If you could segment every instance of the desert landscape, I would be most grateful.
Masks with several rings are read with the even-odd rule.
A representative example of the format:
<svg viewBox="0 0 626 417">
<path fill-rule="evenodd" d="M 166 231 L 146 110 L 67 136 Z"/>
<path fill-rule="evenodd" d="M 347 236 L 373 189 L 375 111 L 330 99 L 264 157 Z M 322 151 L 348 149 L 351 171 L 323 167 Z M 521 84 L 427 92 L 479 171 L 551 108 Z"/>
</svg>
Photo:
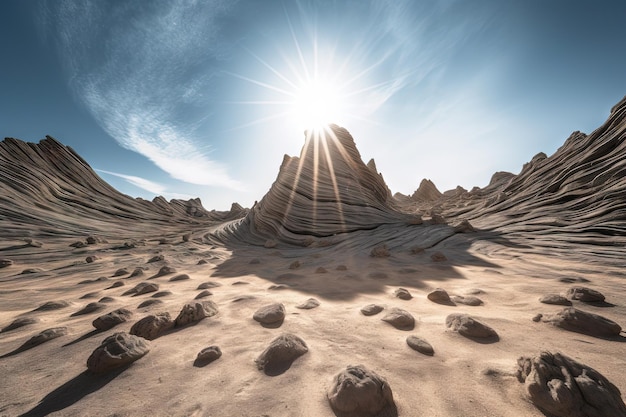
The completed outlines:
<svg viewBox="0 0 626 417">
<path fill-rule="evenodd" d="M 626 207 L 626 98 L 614 106 L 606 122 L 590 134 L 574 132 L 554 155 L 538 154 L 517 173 L 497 172 L 487 187 L 440 192 L 432 182 L 424 179 L 412 195 L 392 194 L 373 160 L 365 164 L 349 131 L 336 125 L 307 132 L 300 157 L 285 157 L 273 185 L 250 210 L 234 203 L 230 211 L 207 211 L 198 200 L 145 200 L 122 195 L 102 180 L 74 150 L 49 137 L 36 144 L 8 138 L 0 144 L 0 416 L 429 416 L 626 416 L 625 289 Z"/>
</svg>

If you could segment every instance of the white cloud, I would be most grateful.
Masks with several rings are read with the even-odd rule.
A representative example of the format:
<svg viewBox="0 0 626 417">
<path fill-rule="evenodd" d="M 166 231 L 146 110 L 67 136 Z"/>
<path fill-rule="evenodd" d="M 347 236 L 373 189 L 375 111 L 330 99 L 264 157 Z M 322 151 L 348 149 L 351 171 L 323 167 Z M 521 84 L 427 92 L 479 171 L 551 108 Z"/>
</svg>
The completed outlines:
<svg viewBox="0 0 626 417">
<path fill-rule="evenodd" d="M 106 170 L 96 169 L 96 171 L 106 174 L 121 178 L 125 180 L 131 184 L 135 186 L 157 195 L 161 195 L 165 193 L 166 189 L 164 185 L 154 182 L 144 178 L 135 176 L 112 172 Z"/>
</svg>

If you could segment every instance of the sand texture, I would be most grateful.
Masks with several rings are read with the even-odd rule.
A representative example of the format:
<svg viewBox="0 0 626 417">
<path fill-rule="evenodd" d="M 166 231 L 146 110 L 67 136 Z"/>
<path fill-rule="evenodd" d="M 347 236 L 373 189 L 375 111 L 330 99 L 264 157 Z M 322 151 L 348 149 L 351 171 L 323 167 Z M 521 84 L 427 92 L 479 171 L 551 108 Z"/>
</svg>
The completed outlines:
<svg viewBox="0 0 626 417">
<path fill-rule="evenodd" d="M 626 322 L 626 102 L 616 104 L 605 124 L 589 135 L 575 132 L 553 156 L 537 155 L 519 174 L 497 173 L 485 189 L 440 191 L 426 179 L 412 196 L 391 195 L 373 161 L 365 165 L 349 132 L 334 125 L 321 138 L 309 133 L 300 157 L 286 157 L 269 192 L 249 211 L 235 204 L 229 212 L 206 211 L 198 201 L 139 200 L 120 194 L 99 178 L 80 156 L 50 137 L 35 145 L 8 138 L 0 144 L 0 370 L 0 416 L 373 416 L 508 416 L 625 416 Z"/>
</svg>

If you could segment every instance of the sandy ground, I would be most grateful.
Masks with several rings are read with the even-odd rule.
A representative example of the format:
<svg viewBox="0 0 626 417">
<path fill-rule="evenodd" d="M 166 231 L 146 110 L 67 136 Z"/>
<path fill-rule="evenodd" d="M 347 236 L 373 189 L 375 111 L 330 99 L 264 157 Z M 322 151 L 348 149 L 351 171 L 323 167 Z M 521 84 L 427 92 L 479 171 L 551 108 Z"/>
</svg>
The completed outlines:
<svg viewBox="0 0 626 417">
<path fill-rule="evenodd" d="M 449 260 L 435 263 L 430 256 L 435 249 L 414 254 L 407 248 L 392 248 L 390 257 L 372 258 L 368 250 L 346 247 L 300 249 L 237 247 L 226 248 L 195 240 L 162 244 L 150 239 L 131 249 L 118 249 L 122 241 L 111 240 L 77 249 L 69 246 L 74 240 L 48 238 L 39 249 L 14 241 L 0 241 L 0 258 L 13 260 L 13 265 L 0 269 L 0 327 L 4 328 L 18 317 L 36 317 L 37 323 L 0 333 L 0 411 L 0 415 L 127 416 L 334 416 L 325 395 L 334 375 L 349 364 L 363 364 L 389 381 L 400 416 L 544 416 L 524 396 L 524 386 L 515 378 L 516 360 L 523 355 L 535 355 L 542 350 L 559 351 L 599 371 L 622 391 L 626 393 L 626 337 L 606 340 L 563 330 L 546 323 L 532 322 L 533 315 L 559 311 L 563 307 L 539 303 L 538 299 L 546 293 L 562 293 L 581 282 L 561 282 L 565 279 L 590 280 L 582 284 L 601 292 L 608 297 L 603 307 L 574 301 L 577 308 L 602 315 L 626 327 L 626 290 L 623 270 L 602 264 L 602 258 L 565 258 L 527 251 L 479 239 L 471 235 L 457 235 L 437 247 Z M 197 285 L 209 281 L 218 283 L 208 298 L 218 304 L 219 314 L 151 341 L 151 352 L 122 371 L 96 377 L 86 372 L 86 359 L 105 337 L 118 331 L 128 331 L 134 322 L 151 313 L 167 311 L 175 318 L 182 306 L 201 292 Z M 300 336 L 307 344 L 310 352 L 295 360 L 286 372 L 272 377 L 258 370 L 254 361 L 274 337 L 287 332 Z M 497 330 L 499 342 L 477 343 L 445 328 L 445 317 L 454 312 L 468 313 Z M 280 328 L 265 328 L 251 318 L 256 310 L 274 301 L 285 304 L 287 315 Z M 427 300 L 427 294 L 439 286 L 452 295 L 474 294 L 484 301 L 483 306 L 441 305 Z M 122 306 L 134 312 L 131 320 L 102 333 L 93 332 L 92 321 L 98 316 Z M 154 282 L 172 294 L 159 298 L 163 303 L 144 308 L 137 307 L 155 293 L 123 297 L 124 292 L 143 281 Z M 68 334 L 22 352 L 7 356 L 40 330 L 66 325 Z M 406 309 L 417 319 L 412 331 L 400 331 L 380 319 L 392 307 Z M 209 345 L 219 345 L 224 355 L 203 368 L 192 366 L 198 352 Z M 435 348 L 432 358 L 414 351 L 405 343 L 408 335 L 420 335 Z M 85 315 L 71 316 L 85 305 L 106 296 L 114 298 L 104 310 Z M 366 317 L 359 310 L 370 303 L 382 304 L 386 309 L 378 315 Z M 68 307 L 47 311 L 32 311 L 48 301 L 68 301 Z M 112 277 L 120 267 L 132 272 L 136 267 L 146 268 L 144 276 L 129 278 L 129 274 Z M 307 310 L 294 307 L 312 297 L 321 302 L 318 308 Z M 412 300 L 396 299 L 392 293 L 401 286 L 413 294 Z M 151 279 L 164 264 L 174 267 L 177 273 Z M 171 282 L 171 277 L 183 272 L 191 279 Z M 163 261 L 147 263 L 153 255 L 164 255 Z M 26 268 L 41 268 L 40 272 L 21 274 Z M 98 257 L 92 264 L 84 261 L 90 254 Z M 289 269 L 297 259 L 300 268 Z M 108 288 L 118 281 L 124 286 Z"/>
</svg>

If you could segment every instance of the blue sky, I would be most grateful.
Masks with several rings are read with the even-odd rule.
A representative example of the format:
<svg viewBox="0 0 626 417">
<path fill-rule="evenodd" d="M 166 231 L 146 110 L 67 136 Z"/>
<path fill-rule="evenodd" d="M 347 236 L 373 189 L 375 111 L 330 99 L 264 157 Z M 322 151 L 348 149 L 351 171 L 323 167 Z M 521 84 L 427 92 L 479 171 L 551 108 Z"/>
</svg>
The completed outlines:
<svg viewBox="0 0 626 417">
<path fill-rule="evenodd" d="M 485 186 L 495 171 L 517 171 L 538 152 L 553 153 L 575 129 L 589 133 L 605 120 L 611 107 L 626 94 L 626 59 L 623 29 L 626 1 L 502 0 L 243 1 L 219 0 L 194 1 L 158 0 L 132 1 L 6 0 L 0 2 L 0 135 L 35 142 L 49 134 L 78 151 L 103 178 L 125 194 L 152 199 L 156 194 L 171 198 L 200 197 L 206 209 L 227 209 L 234 200 L 248 207 L 265 194 L 276 177 L 283 154 L 298 155 L 304 139 L 311 93 L 326 117 L 346 127 L 354 137 L 365 161 L 373 157 L 392 191 L 412 194 L 424 177 L 433 180 L 442 191 L 457 186 Z"/>
</svg>

